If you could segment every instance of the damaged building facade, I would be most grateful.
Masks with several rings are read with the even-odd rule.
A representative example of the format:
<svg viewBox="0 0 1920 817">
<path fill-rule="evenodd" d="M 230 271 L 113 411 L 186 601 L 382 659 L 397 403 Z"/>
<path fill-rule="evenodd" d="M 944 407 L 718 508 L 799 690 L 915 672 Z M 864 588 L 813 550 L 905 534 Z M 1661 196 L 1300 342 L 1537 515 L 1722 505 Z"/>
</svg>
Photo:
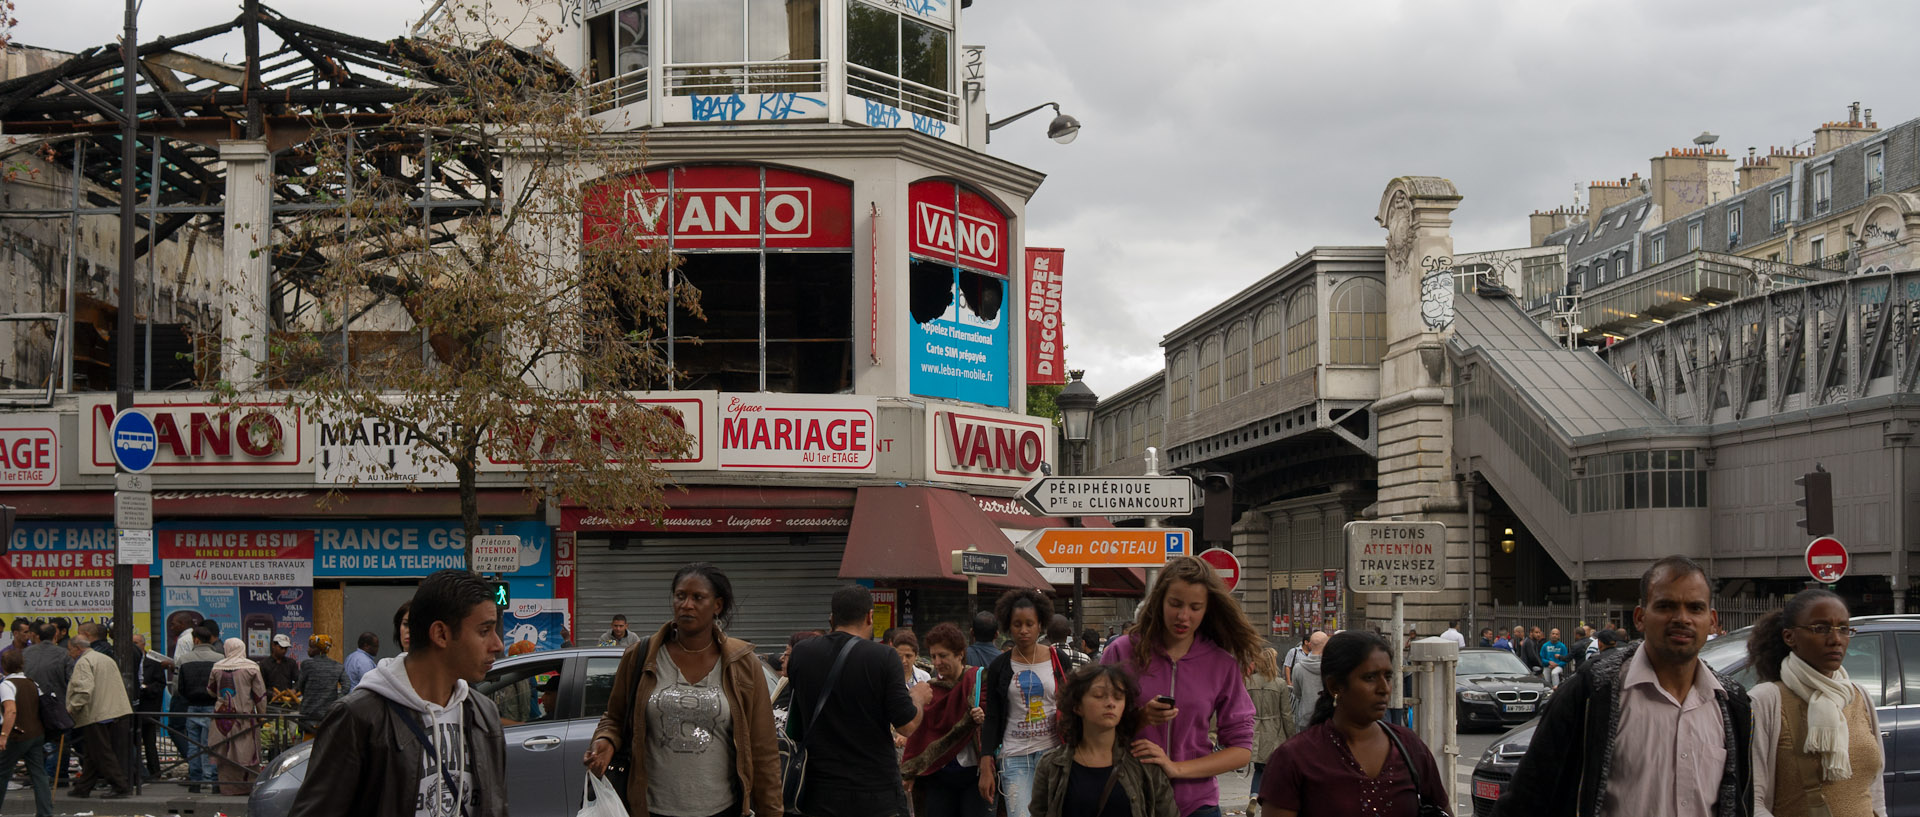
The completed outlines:
<svg viewBox="0 0 1920 817">
<path fill-rule="evenodd" d="M 605 0 L 544 8 L 559 27 L 537 40 L 502 31 L 532 59 L 550 60 L 586 85 L 607 146 L 645 149 L 643 164 L 603 166 L 587 173 L 585 235 L 616 227 L 672 250 L 676 277 L 701 293 L 701 316 L 682 311 L 661 339 L 672 373 L 631 385 L 633 399 L 675 407 L 692 441 L 686 454 L 662 465 L 685 490 L 670 491 L 664 519 L 620 523 L 563 502 L 529 502 L 510 463 L 482 469 L 481 500 L 487 524 L 522 537 L 508 634 L 550 646 L 598 633 L 613 614 L 657 616 L 674 569 L 699 558 L 727 569 L 745 599 L 732 634 L 776 646 L 794 629 L 824 626 L 829 588 L 846 580 L 874 585 L 884 623 L 919 628 L 966 618 L 970 602 L 948 554 L 971 545 L 997 554 L 1049 520 L 1026 513 L 1011 496 L 1058 459 L 1055 423 L 1026 415 L 1028 325 L 1025 210 L 1044 176 L 987 153 L 986 72 L 984 50 L 961 39 L 966 2 L 888 3 L 848 0 L 784 3 L 777 15 L 745 0 L 680 1 L 674 26 L 664 2 Z M 430 467 L 408 481 L 341 481 L 334 462 L 368 453 L 402 463 L 415 452 L 399 440 L 342 438 L 300 412 L 264 399 L 243 406 L 283 444 L 263 447 L 226 421 L 206 388 L 214 376 L 273 385 L 275 333 L 323 333 L 339 355 L 434 354 L 402 305 L 362 292 L 344 327 L 311 291 L 311 263 L 288 237 L 328 214 L 329 192 L 300 182 L 313 165 L 316 125 L 352 128 L 364 157 L 422 146 L 383 111 L 434 80 L 403 65 L 416 41 L 349 36 L 252 7 L 234 21 L 141 45 L 143 129 L 161 148 L 140 155 L 170 181 L 140 233 L 206 256 L 190 279 L 212 321 L 181 321 L 216 341 L 191 382 L 142 390 L 137 402 L 167 428 L 154 476 L 160 563 L 142 575 L 154 624 L 184 610 L 243 621 L 255 613 L 228 588 L 199 586 L 167 567 L 168 555 L 238 535 L 267 535 L 309 566 L 288 589 L 305 592 L 302 611 L 268 610 L 282 631 L 377 632 L 420 574 L 461 560 L 457 491 Z M 112 472 L 101 443 L 110 400 L 58 382 L 51 401 L 9 416 L 57 437 L 60 471 L 52 484 L 8 486 L 30 542 L 90 548 L 111 521 Z M 0 84 L 0 128 L 72 140 L 78 130 L 112 147 L 116 125 L 77 89 L 115 103 L 110 51 L 91 51 Z M 381 172 L 412 189 L 413 212 L 426 231 L 499 204 L 513 156 L 399 163 Z M 1094 570 L 1089 573 L 1088 623 L 1122 620 L 1144 584 L 1138 572 Z M 245 64 L 183 70 L 196 41 L 237 30 L 262 44 Z M 1011 576 L 982 578 L 983 594 L 1011 587 L 1064 588 L 1072 576 L 1012 559 Z M 117 174 L 104 165 L 89 179 L 117 204 Z"/>
</svg>

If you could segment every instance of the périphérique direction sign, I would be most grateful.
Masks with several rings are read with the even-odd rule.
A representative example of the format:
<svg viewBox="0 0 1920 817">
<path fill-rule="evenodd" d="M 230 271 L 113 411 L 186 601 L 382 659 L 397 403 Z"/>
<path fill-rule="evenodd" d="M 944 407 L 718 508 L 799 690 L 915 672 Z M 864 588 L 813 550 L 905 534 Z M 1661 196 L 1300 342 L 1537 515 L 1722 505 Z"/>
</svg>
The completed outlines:
<svg viewBox="0 0 1920 817">
<path fill-rule="evenodd" d="M 1382 593 L 1436 593 L 1445 589 L 1446 527 L 1440 522 L 1383 522 L 1349 522 L 1344 527 L 1347 540 L 1347 574 L 1349 589 L 1355 592 Z"/>
<path fill-rule="evenodd" d="M 1090 515 L 1112 517 L 1178 516 L 1192 513 L 1193 480 L 1183 476 L 1076 477 L 1047 476 L 1032 480 L 1020 494 L 1022 501 L 1040 515 L 1062 517 Z"/>
</svg>

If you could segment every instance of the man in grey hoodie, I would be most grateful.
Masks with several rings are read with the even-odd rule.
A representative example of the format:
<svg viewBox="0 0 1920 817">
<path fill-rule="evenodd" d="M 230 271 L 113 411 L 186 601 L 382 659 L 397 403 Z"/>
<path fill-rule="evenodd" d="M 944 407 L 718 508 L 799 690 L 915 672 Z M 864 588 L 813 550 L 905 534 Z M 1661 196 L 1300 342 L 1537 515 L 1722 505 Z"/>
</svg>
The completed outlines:
<svg viewBox="0 0 1920 817">
<path fill-rule="evenodd" d="M 1296 725 L 1296 731 L 1302 731 L 1308 726 L 1324 685 L 1322 678 L 1322 653 L 1329 636 L 1323 632 L 1313 632 L 1305 643 L 1305 652 L 1298 658 L 1294 667 L 1291 684 Z"/>
<path fill-rule="evenodd" d="M 463 570 L 443 570 L 430 575 L 419 584 L 409 614 L 410 652 L 382 662 L 322 721 L 308 767 L 326 772 L 308 775 L 296 797 L 290 817 L 333 817 L 348 814 L 376 817 L 507 817 L 507 802 L 504 735 L 493 701 L 469 687 L 485 678 L 495 656 L 504 651 L 491 587 L 477 575 Z"/>
</svg>

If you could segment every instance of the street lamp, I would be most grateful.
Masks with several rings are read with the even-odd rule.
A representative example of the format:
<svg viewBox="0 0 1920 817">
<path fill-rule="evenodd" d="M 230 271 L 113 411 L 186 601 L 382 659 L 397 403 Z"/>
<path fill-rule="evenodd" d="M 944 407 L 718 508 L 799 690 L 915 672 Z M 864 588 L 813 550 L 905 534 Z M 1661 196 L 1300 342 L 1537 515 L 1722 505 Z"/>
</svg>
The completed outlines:
<svg viewBox="0 0 1920 817">
<path fill-rule="evenodd" d="M 1099 398 L 1083 380 L 1084 370 L 1069 370 L 1070 381 L 1054 399 L 1061 416 L 1062 432 L 1072 451 L 1068 476 L 1079 476 L 1084 470 L 1084 446 L 1090 436 L 1091 420 Z M 1083 629 L 1083 593 L 1085 572 L 1083 568 L 1075 568 L 1073 594 L 1073 631 L 1076 637 Z"/>
<path fill-rule="evenodd" d="M 1516 542 L 1514 538 L 1514 530 L 1510 527 L 1503 529 L 1503 536 L 1499 543 L 1503 553 L 1511 555 L 1514 551 L 1516 546 Z"/>
<path fill-rule="evenodd" d="M 1076 118 L 1061 112 L 1058 103 L 1048 102 L 988 124 L 988 141 L 991 142 L 991 132 L 1040 110 L 1051 106 L 1056 114 L 1048 128 L 1048 137 L 1061 144 L 1070 144 L 1077 136 L 1081 124 Z"/>
<path fill-rule="evenodd" d="M 1084 469 L 1081 461 L 1085 443 L 1089 439 L 1092 417 L 1099 398 L 1083 380 L 1084 370 L 1069 370 L 1070 381 L 1054 399 L 1061 416 L 1064 437 L 1074 452 L 1070 475 L 1079 476 Z"/>
</svg>

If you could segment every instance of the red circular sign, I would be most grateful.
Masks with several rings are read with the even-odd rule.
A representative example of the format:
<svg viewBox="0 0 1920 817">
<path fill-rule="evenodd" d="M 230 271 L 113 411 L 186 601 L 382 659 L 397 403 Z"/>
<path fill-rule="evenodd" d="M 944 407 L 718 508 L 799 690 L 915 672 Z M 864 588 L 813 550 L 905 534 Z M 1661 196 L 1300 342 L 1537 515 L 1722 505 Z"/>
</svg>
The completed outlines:
<svg viewBox="0 0 1920 817">
<path fill-rule="evenodd" d="M 1838 540 L 1832 537 L 1821 537 L 1812 541 L 1807 548 L 1805 556 L 1806 566 L 1811 576 L 1817 581 L 1830 584 L 1836 582 L 1845 575 L 1850 560 L 1844 545 Z"/>
<path fill-rule="evenodd" d="M 1232 592 L 1239 582 L 1241 575 L 1241 563 L 1232 552 L 1219 548 L 1213 548 L 1200 553 L 1198 558 L 1212 566 L 1224 583 L 1228 592 Z"/>
</svg>

